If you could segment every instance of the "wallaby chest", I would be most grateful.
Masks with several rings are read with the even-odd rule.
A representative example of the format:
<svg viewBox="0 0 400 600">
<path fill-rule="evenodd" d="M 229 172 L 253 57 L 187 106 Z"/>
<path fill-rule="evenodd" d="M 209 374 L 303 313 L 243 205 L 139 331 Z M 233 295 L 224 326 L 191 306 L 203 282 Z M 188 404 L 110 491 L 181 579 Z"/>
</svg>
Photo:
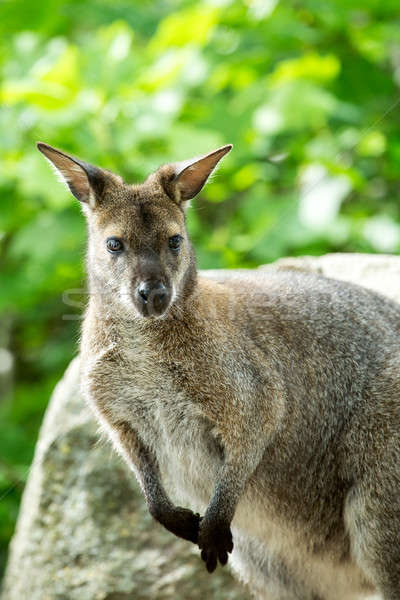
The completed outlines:
<svg viewBox="0 0 400 600">
<path fill-rule="evenodd" d="M 227 379 L 222 383 L 223 368 L 214 365 L 202 386 L 199 379 L 204 377 L 205 361 L 198 347 L 197 353 L 189 352 L 182 339 L 179 344 L 169 346 L 164 340 L 162 353 L 161 341 L 133 326 L 113 338 L 119 352 L 114 361 L 112 348 L 92 360 L 93 366 L 87 374 L 87 379 L 92 382 L 89 394 L 90 402 L 111 422 L 126 421 L 138 433 L 142 441 L 157 457 L 166 486 L 171 493 L 179 491 L 181 501 L 206 503 L 208 499 L 223 457 L 223 452 L 213 429 L 213 422 L 204 416 L 204 408 L 206 404 L 212 405 L 220 401 L 221 385 L 226 394 L 228 388 L 232 391 Z"/>
</svg>

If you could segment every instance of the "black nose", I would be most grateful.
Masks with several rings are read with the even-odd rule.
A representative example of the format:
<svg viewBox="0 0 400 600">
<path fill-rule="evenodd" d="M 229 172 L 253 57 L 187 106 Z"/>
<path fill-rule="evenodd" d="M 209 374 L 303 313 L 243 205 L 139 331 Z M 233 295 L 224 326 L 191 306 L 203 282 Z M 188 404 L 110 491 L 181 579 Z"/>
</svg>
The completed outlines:
<svg viewBox="0 0 400 600">
<path fill-rule="evenodd" d="M 151 287 L 149 283 L 148 282 L 144 282 L 139 286 L 138 291 L 138 293 L 141 298 L 146 302 L 147 301 L 149 296 L 150 296 L 151 291 Z"/>
<path fill-rule="evenodd" d="M 160 282 L 142 282 L 138 289 L 138 293 L 143 300 L 147 302 L 150 297 L 151 296 L 155 297 L 156 295 L 160 300 L 166 293 L 166 288 L 164 284 Z"/>
<path fill-rule="evenodd" d="M 167 307 L 170 295 L 167 287 L 161 281 L 145 281 L 140 284 L 137 289 L 137 296 L 142 308 L 146 314 L 161 314 Z"/>
</svg>

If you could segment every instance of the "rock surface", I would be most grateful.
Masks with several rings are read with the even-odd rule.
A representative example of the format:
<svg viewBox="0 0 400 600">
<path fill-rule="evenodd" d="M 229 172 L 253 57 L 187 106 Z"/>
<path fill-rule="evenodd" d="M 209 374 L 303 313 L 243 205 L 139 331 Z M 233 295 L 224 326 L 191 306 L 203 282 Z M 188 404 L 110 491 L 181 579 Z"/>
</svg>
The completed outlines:
<svg viewBox="0 0 400 600">
<path fill-rule="evenodd" d="M 79 360 L 75 358 L 55 390 L 43 423 L 28 483 L 25 490 L 16 532 L 12 543 L 1 600 L 134 600 L 157 599 L 194 600 L 198 599 L 243 600 L 249 596 L 232 578 L 226 568 L 209 577 L 202 564 L 195 547 L 174 537 L 153 521 L 146 510 L 141 494 L 131 474 L 107 443 L 99 443 L 99 435 L 92 416 L 79 395 Z M 283 259 L 262 269 L 286 268 L 317 271 L 331 277 L 352 281 L 370 287 L 400 302 L 400 257 L 380 255 L 348 255 L 338 254 L 315 258 Z"/>
</svg>

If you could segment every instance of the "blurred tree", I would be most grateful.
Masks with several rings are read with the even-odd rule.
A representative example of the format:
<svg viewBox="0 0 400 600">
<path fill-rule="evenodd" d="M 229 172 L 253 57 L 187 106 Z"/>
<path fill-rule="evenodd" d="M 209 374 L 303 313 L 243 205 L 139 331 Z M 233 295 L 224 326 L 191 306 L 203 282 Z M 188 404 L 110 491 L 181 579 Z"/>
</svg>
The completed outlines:
<svg viewBox="0 0 400 600">
<path fill-rule="evenodd" d="M 398 200 L 400 171 L 399 101 L 400 63 L 400 16 L 397 0 L 328 0 L 324 1 L 232 0 L 44 0 L 39 4 L 24 0 L 2 3 L 0 10 L 1 103 L 0 224 L 0 319 L 12 324 L 11 349 L 15 356 L 17 385 L 11 397 L 0 404 L 0 546 L 4 557 L 43 411 L 50 391 L 76 349 L 79 332 L 78 307 L 84 303 L 84 295 L 67 291 L 83 288 L 84 222 L 77 202 L 60 185 L 33 145 L 38 138 L 120 173 L 129 181 L 138 181 L 164 161 L 184 159 L 231 141 L 236 147 L 189 213 L 189 224 L 202 268 L 252 266 L 290 254 L 318 254 L 330 251 L 398 252 L 400 245 L 400 205 Z"/>
</svg>

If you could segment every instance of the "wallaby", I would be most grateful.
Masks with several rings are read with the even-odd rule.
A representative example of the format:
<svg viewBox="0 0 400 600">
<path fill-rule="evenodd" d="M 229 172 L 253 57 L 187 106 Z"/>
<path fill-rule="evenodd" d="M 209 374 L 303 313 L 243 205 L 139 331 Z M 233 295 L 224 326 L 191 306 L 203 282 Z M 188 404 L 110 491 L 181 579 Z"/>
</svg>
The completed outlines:
<svg viewBox="0 0 400 600">
<path fill-rule="evenodd" d="M 152 516 L 171 532 L 198 545 L 209 572 L 228 561 L 256 598 L 272 600 L 351 600 L 377 594 L 385 600 L 400 600 L 400 306 L 365 288 L 312 274 L 286 270 L 197 273 L 195 258 L 185 225 L 185 208 L 232 145 L 195 159 L 163 166 L 139 185 L 127 185 L 120 177 L 39 142 L 39 150 L 53 164 L 83 208 L 88 224 L 89 240 L 87 257 L 90 297 L 83 326 L 81 349 L 83 391 L 99 422 L 136 475 Z M 171 498 L 192 508 L 177 507 Z"/>
</svg>

